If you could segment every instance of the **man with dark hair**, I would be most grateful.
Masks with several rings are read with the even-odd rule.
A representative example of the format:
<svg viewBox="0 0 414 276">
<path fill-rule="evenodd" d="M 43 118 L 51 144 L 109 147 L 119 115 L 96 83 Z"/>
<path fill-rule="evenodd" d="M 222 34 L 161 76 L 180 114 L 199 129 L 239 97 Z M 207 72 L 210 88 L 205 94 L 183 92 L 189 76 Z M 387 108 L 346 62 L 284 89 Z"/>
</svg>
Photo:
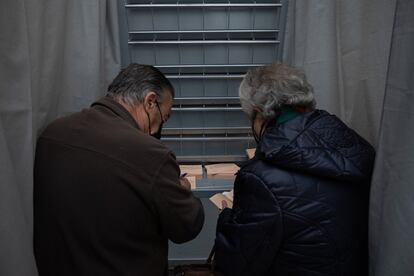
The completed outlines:
<svg viewBox="0 0 414 276">
<path fill-rule="evenodd" d="M 37 144 L 34 174 L 34 250 L 40 276 L 49 275 L 100 275 L 167 275 L 168 240 L 178 243 L 189 241 L 197 236 L 204 222 L 204 213 L 200 200 L 192 195 L 189 183 L 185 178 L 180 178 L 180 171 L 173 154 L 159 139 L 162 125 L 170 116 L 174 91 L 172 86 L 162 73 L 152 66 L 132 64 L 120 72 L 109 87 L 107 96 L 92 104 L 90 108 L 52 122 L 41 135 Z"/>
</svg>

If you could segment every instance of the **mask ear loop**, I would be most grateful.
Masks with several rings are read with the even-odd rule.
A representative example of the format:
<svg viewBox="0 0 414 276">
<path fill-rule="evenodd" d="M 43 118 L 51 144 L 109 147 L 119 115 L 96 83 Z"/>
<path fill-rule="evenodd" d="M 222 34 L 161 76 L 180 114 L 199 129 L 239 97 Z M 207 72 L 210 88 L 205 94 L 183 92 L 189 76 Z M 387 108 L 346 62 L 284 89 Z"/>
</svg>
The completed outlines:
<svg viewBox="0 0 414 276">
<path fill-rule="evenodd" d="M 147 115 L 148 121 L 149 135 L 151 135 L 151 128 L 150 119 L 149 115 L 147 111 L 145 111 L 146 115 Z"/>
<path fill-rule="evenodd" d="M 163 117 L 163 115 L 160 108 L 158 101 L 156 101 L 157 108 L 159 112 L 161 119 L 162 123 L 165 123 L 165 121 Z"/>
<path fill-rule="evenodd" d="M 149 135 L 151 135 L 151 126 L 150 119 L 149 115 L 147 111 L 145 111 L 146 114 L 148 119 Z M 164 123 L 164 119 L 158 103 L 158 101 L 156 101 L 157 108 L 159 112 L 161 119 L 162 123 Z"/>
<path fill-rule="evenodd" d="M 265 123 L 262 123 L 259 133 L 259 142 L 262 136 L 264 131 L 265 131 L 265 127 L 267 124 L 267 122 L 263 122 Z"/>
<path fill-rule="evenodd" d="M 251 122 L 252 121 L 251 125 L 252 133 L 256 143 L 257 145 L 259 142 L 259 137 L 255 131 L 254 126 L 254 122 L 257 115 L 257 111 L 254 110 L 253 113 L 254 111 L 252 118 Z"/>
<path fill-rule="evenodd" d="M 157 109 L 158 109 L 161 120 L 161 122 L 159 126 L 158 131 L 152 135 L 154 137 L 158 139 L 162 138 L 161 137 L 161 134 L 163 125 L 165 122 L 165 120 L 160 108 L 158 101 L 156 101 Z"/>
<path fill-rule="evenodd" d="M 149 133 L 147 134 L 151 135 L 151 123 L 149 114 L 145 109 L 144 107 L 144 109 L 148 119 L 148 123 Z"/>
</svg>

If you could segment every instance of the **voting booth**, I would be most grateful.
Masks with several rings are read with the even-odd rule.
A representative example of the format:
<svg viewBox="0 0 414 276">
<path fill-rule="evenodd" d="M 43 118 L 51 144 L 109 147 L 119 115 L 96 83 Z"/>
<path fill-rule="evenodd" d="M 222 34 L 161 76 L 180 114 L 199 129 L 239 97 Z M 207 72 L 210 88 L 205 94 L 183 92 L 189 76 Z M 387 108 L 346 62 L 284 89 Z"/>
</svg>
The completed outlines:
<svg viewBox="0 0 414 276">
<path fill-rule="evenodd" d="M 161 140 L 175 153 L 183 174 L 187 173 L 193 185 L 193 191 L 203 202 L 206 217 L 203 229 L 196 239 L 183 245 L 170 244 L 169 256 L 170 264 L 201 262 L 206 260 L 214 243 L 216 222 L 219 210 L 209 199 L 216 194 L 231 190 L 238 165 L 247 160 L 248 154 L 253 155 L 252 151 L 245 151 L 256 147 L 247 116 L 242 112 L 238 95 L 238 87 L 248 69 L 281 60 L 287 8 L 287 1 L 279 0 L 214 0 L 210 1 L 200 0 L 125 0 L 119 2 L 119 15 L 121 54 L 123 66 L 133 62 L 153 65 L 162 71 L 174 85 L 175 97 L 171 117 L 164 127 Z"/>
</svg>

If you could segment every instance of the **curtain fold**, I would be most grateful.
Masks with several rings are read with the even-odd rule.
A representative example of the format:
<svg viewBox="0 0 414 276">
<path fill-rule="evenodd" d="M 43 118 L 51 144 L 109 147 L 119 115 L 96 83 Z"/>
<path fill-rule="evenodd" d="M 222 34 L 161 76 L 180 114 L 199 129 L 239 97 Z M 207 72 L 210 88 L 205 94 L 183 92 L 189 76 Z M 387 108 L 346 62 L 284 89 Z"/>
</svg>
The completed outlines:
<svg viewBox="0 0 414 276">
<path fill-rule="evenodd" d="M 60 116 L 80 110 L 104 94 L 108 84 L 120 69 L 120 54 L 117 9 L 117 2 L 108 0 L 70 1 L 57 0 L 53 1 L 39 0 L 6 0 L 0 2 L 0 225 L 0 275 L 15 276 L 23 276 L 37 275 L 32 246 L 33 218 L 33 183 L 32 176 L 34 153 L 37 136 L 47 123 Z"/>
<path fill-rule="evenodd" d="M 343 121 L 356 130 L 365 138 L 375 145 L 377 141 L 384 94 L 385 80 L 388 64 L 395 0 L 380 0 L 376 1 L 364 0 L 289 0 L 289 5 L 284 47 L 284 60 L 305 70 L 310 82 L 314 87 L 318 108 L 324 109 L 339 116 Z"/>
<path fill-rule="evenodd" d="M 398 0 L 396 10 L 393 30 L 392 43 L 383 109 L 376 163 L 371 189 L 370 210 L 370 275 L 375 276 L 402 275 L 414 275 L 414 143 L 414 113 L 413 109 L 414 95 L 414 2 L 410 0 Z"/>
<path fill-rule="evenodd" d="M 32 173 L 33 159 L 32 124 L 31 88 L 30 59 L 30 49 L 27 31 L 27 22 L 25 2 L 21 0 L 0 2 L 0 134 L 0 246 L 0 275 L 37 275 L 32 251 Z"/>
</svg>

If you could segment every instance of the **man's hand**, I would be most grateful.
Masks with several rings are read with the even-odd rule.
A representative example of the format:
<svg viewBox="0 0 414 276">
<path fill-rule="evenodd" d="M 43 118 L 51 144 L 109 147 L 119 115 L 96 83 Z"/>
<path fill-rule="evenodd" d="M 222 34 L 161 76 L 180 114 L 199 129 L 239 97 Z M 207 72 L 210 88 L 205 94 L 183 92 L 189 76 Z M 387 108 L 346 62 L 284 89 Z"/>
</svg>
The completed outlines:
<svg viewBox="0 0 414 276">
<path fill-rule="evenodd" d="M 191 190 L 191 184 L 187 178 L 185 177 L 180 177 L 180 185 L 186 189 L 189 190 Z"/>
</svg>

